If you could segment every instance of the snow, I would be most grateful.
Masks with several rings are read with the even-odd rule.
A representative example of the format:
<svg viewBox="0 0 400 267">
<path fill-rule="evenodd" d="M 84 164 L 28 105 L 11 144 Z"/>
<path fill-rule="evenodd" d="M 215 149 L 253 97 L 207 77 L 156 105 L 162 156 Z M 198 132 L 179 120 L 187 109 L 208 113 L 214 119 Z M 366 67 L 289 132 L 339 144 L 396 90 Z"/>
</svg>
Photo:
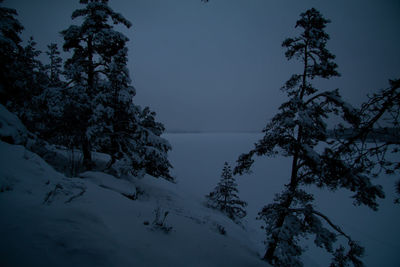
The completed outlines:
<svg viewBox="0 0 400 267">
<path fill-rule="evenodd" d="M 290 174 L 290 159 L 279 157 L 270 159 L 257 157 L 252 173 L 236 177 L 240 198 L 248 203 L 246 216 L 240 225 L 233 222 L 222 213 L 205 206 L 205 195 L 213 189 L 219 180 L 224 162 L 234 163 L 240 154 L 249 150 L 262 134 L 167 134 L 162 137 L 170 141 L 173 148 L 170 157 L 177 184 L 147 176 L 143 178 L 118 179 L 110 175 L 99 172 L 82 172 L 78 178 L 69 178 L 58 172 L 41 158 L 22 146 L 0 142 L 0 237 L 0 257 L 4 266 L 165 266 L 267 266 L 260 258 L 266 250 L 263 241 L 266 233 L 259 227 L 263 224 L 255 218 L 262 207 L 272 202 L 275 194 L 281 191 Z M 325 213 L 347 233 L 366 247 L 366 255 L 363 259 L 367 266 L 397 266 L 400 261 L 399 244 L 400 206 L 393 204 L 394 194 L 394 179 L 389 176 L 379 178 L 388 197 L 381 201 L 379 210 L 375 212 L 365 207 L 354 207 L 347 191 L 330 192 L 311 188 L 316 198 L 316 209 Z M 304 266 L 327 266 L 331 256 L 313 244 L 313 238 L 306 242 L 310 249 L 303 255 Z M 167 212 L 165 227 L 172 227 L 168 233 L 153 224 L 157 208 L 162 216 Z M 100 154 L 95 157 L 102 162 L 106 161 L 107 155 Z M 10 128 L 12 136 L 19 132 Z M 221 234 L 221 229 L 225 230 L 227 234 Z M 2 125 L 0 132 L 5 132 Z"/>
<path fill-rule="evenodd" d="M 180 194 L 175 184 L 147 176 L 140 180 L 133 178 L 129 181 L 98 172 L 86 172 L 81 174 L 79 178 L 68 178 L 56 171 L 37 155 L 20 146 L 0 142 L 0 181 L 2 189 L 0 196 L 0 234 L 2 238 L 0 244 L 0 256 L 5 266 L 160 266 L 168 265 L 175 266 L 265 266 L 265 262 L 260 261 L 248 238 L 246 231 L 222 214 L 207 208 L 200 202 L 186 194 Z M 152 224 L 157 209 L 169 212 L 164 225 L 172 228 L 170 232 L 166 233 Z M 222 227 L 227 231 L 223 236 L 219 231 Z M 135 193 L 136 200 L 128 198 Z"/>
<path fill-rule="evenodd" d="M 18 118 L 17 116 L 7 110 L 4 106 L 0 104 L 0 139 L 11 143 L 18 144 L 23 144 L 27 141 L 28 133 L 25 127 Z"/>
</svg>

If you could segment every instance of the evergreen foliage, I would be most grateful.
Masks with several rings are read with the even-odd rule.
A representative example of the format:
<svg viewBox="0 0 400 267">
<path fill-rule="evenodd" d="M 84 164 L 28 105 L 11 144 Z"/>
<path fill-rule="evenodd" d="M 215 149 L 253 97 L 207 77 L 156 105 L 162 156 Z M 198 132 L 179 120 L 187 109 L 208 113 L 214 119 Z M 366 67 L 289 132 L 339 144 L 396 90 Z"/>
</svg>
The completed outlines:
<svg viewBox="0 0 400 267">
<path fill-rule="evenodd" d="M 150 111 L 148 107 L 142 110 L 140 106 L 134 104 L 133 99 L 135 95 L 135 90 L 130 84 L 129 72 L 126 67 L 127 61 L 127 49 L 125 48 L 120 50 L 107 67 L 107 82 L 103 85 L 105 89 L 100 92 L 96 97 L 95 103 L 97 104 L 93 115 L 93 127 L 89 130 L 93 131 L 93 136 L 97 137 L 95 143 L 99 150 L 110 154 L 112 157 L 108 168 L 118 176 L 124 174 L 131 173 L 137 176 L 142 176 L 146 173 L 156 177 L 162 177 L 173 182 L 173 178 L 168 171 L 172 167 L 167 158 L 167 154 L 171 147 L 167 141 L 160 136 L 165 130 L 161 123 L 155 121 L 155 113 Z"/>
<path fill-rule="evenodd" d="M 13 99 L 15 95 L 19 95 L 19 88 L 16 83 L 19 79 L 17 69 L 18 71 L 18 57 L 22 50 L 20 34 L 22 33 L 23 27 L 16 17 L 17 17 L 17 10 L 0 6 L 0 78 L 0 104 L 6 105 L 9 101 Z M 4 1 L 0 0 L 0 4 Z"/>
<path fill-rule="evenodd" d="M 360 169 L 365 169 L 368 174 L 373 177 L 377 177 L 382 172 L 391 175 L 398 175 L 400 171 L 400 163 L 399 159 L 400 147 L 399 123 L 400 115 L 400 79 L 389 80 L 389 87 L 382 89 L 375 93 L 369 96 L 369 100 L 362 104 L 360 112 L 360 123 L 357 128 L 353 128 L 350 137 L 347 142 L 342 145 L 342 150 L 346 150 L 346 156 L 353 159 L 353 165 Z M 381 129 L 381 134 L 392 136 L 383 140 L 372 134 L 375 128 Z M 400 180 L 396 181 L 396 191 L 400 196 Z M 394 201 L 399 204 L 399 198 Z M 338 129 L 340 135 L 342 129 Z"/>
<path fill-rule="evenodd" d="M 146 108 L 142 110 L 140 106 L 134 104 L 135 89 L 131 85 L 127 63 L 127 37 L 114 29 L 110 22 L 114 24 L 121 24 L 129 28 L 132 24 L 121 15 L 113 11 L 108 5 L 108 1 L 93 1 L 81 1 L 85 8 L 77 10 L 73 13 L 72 18 L 82 17 L 83 21 L 80 27 L 75 25 L 62 32 L 65 41 L 64 46 L 65 51 L 73 50 L 73 56 L 66 61 L 65 67 L 68 79 L 72 85 L 67 88 L 68 102 L 64 115 L 77 129 L 69 133 L 73 144 L 79 144 L 83 151 L 85 168 L 91 168 L 91 149 L 111 154 L 111 160 L 107 169 L 118 176 L 130 173 L 140 177 L 146 173 L 172 181 L 173 179 L 169 172 L 171 165 L 167 158 L 167 153 L 171 148 L 167 141 L 161 137 L 165 127 L 154 119 L 155 113 Z"/>
<path fill-rule="evenodd" d="M 48 85 L 48 78 L 45 73 L 45 67 L 38 58 L 42 52 L 36 48 L 37 44 L 31 36 L 26 46 L 22 50 L 19 56 L 18 62 L 19 68 L 19 74 L 21 78 L 18 83 L 21 94 L 8 104 L 8 108 L 15 112 L 29 129 L 34 132 L 39 132 L 41 127 L 39 124 L 41 123 L 42 113 L 41 105 L 38 103 L 38 99 Z"/>
<path fill-rule="evenodd" d="M 62 129 L 62 125 L 64 122 L 63 113 L 65 108 L 64 103 L 66 102 L 65 89 L 65 83 L 62 79 L 63 72 L 62 67 L 62 60 L 57 44 L 53 43 L 47 46 L 48 50 L 45 52 L 49 59 L 49 63 L 43 67 L 46 75 L 47 82 L 41 84 L 42 90 L 40 94 L 33 99 L 40 112 L 40 116 L 37 131 L 39 137 L 51 143 L 63 145 L 66 144 L 65 139 L 66 129 Z"/>
<path fill-rule="evenodd" d="M 48 50 L 47 52 L 46 50 L 46 55 L 48 55 L 50 63 L 46 66 L 47 72 L 48 70 L 48 75 L 50 83 L 49 86 L 54 87 L 61 86 L 62 84 L 60 77 L 62 74 L 62 59 L 60 56 L 60 52 L 56 43 L 52 43 L 47 46 Z"/>
<path fill-rule="evenodd" d="M 289 100 L 280 106 L 279 113 L 272 118 L 263 131 L 265 135 L 250 152 L 240 156 L 234 173 L 243 173 L 249 171 L 254 161 L 253 156 L 273 156 L 277 154 L 292 158 L 291 177 L 283 192 L 277 195 L 273 203 L 265 206 L 260 212 L 258 218 L 265 222 L 267 249 L 263 259 L 276 266 L 303 266 L 300 257 L 304 249 L 300 244 L 300 240 L 310 235 L 314 236 L 314 243 L 335 256 L 335 261 L 343 265 L 351 262 L 356 266 L 361 266 L 360 258 L 364 250 L 326 216 L 313 206 L 314 196 L 305 190 L 311 185 L 332 190 L 344 188 L 354 193 L 353 197 L 355 204 L 366 205 L 374 210 L 378 208 L 377 199 L 385 197 L 381 187 L 370 182 L 372 165 L 365 165 L 369 156 L 359 153 L 355 146 L 360 136 L 353 135 L 345 140 L 329 140 L 325 119 L 332 115 L 338 115 L 343 122 L 355 129 L 362 127 L 363 119 L 359 111 L 353 108 L 342 100 L 338 90 L 322 91 L 312 85 L 312 81 L 317 78 L 331 78 L 339 75 L 334 57 L 325 47 L 330 36 L 324 31 L 328 21 L 316 9 L 312 8 L 301 14 L 295 26 L 302 30 L 298 37 L 286 39 L 282 45 L 286 50 L 285 56 L 289 59 L 298 59 L 303 65 L 301 73 L 292 75 L 281 89 L 288 94 Z M 334 250 L 333 246 L 338 234 L 348 240 L 348 249 L 347 253 L 341 248 Z M 338 129 L 345 128 L 340 123 Z"/>
<path fill-rule="evenodd" d="M 117 55 L 119 50 L 123 49 L 128 38 L 118 31 L 115 31 L 109 21 L 111 21 L 115 24 L 121 24 L 129 28 L 132 24 L 121 15 L 113 11 L 108 5 L 108 1 L 90 0 L 92 1 L 79 1 L 86 7 L 74 11 L 72 15 L 72 19 L 81 18 L 82 22 L 80 26 L 74 25 L 61 32 L 65 41 L 63 47 L 65 51 L 73 51 L 72 57 L 65 62 L 65 68 L 67 77 L 72 84 L 67 93 L 71 102 L 67 104 L 74 110 L 76 114 L 70 114 L 74 121 L 80 121 L 77 125 L 79 132 L 77 139 L 82 149 L 84 158 L 83 162 L 86 169 L 92 168 L 92 162 L 91 153 L 92 147 L 91 142 L 93 137 L 92 132 L 88 130 L 92 125 L 92 116 L 96 105 L 95 101 L 98 94 L 103 88 L 104 81 L 103 81 L 107 66 L 111 61 L 113 56 Z"/>
<path fill-rule="evenodd" d="M 233 176 L 231 168 L 227 162 L 225 162 L 221 176 L 221 179 L 213 191 L 209 193 L 206 197 L 208 201 L 208 206 L 216 209 L 220 210 L 228 215 L 228 217 L 234 220 L 238 218 L 242 218 L 246 216 L 246 212 L 245 208 L 247 205 L 247 203 L 239 199 L 237 185 Z"/>
<path fill-rule="evenodd" d="M 88 0 L 79 2 L 85 6 L 73 12 L 72 19 L 80 18 L 80 25 L 73 25 L 61 32 L 64 38 L 64 51 L 71 52 L 71 57 L 67 59 L 62 70 L 63 61 L 55 43 L 48 45 L 49 64 L 43 65 L 38 57 L 41 53 L 36 47 L 36 43 L 31 37 L 24 48 L 21 44 L 20 34 L 23 28 L 16 18 L 17 12 L 12 9 L 0 7 L 0 73 L 0 103 L 19 116 L 28 129 L 38 137 L 50 143 L 62 145 L 70 149 L 80 149 L 83 154 L 83 163 L 86 170 L 94 167 L 91 157 L 92 150 L 110 154 L 111 160 L 107 170 L 118 176 L 125 174 L 132 174 L 136 176 L 142 176 L 147 173 L 155 177 L 162 177 L 170 181 L 174 180 L 170 173 L 171 165 L 167 157 L 171 145 L 161 136 L 165 129 L 163 125 L 155 120 L 155 113 L 147 107 L 143 109 L 134 103 L 135 90 L 132 85 L 127 67 L 127 37 L 114 29 L 114 25 L 121 24 L 129 28 L 132 24 L 122 16 L 111 9 L 106 0 Z"/>
</svg>

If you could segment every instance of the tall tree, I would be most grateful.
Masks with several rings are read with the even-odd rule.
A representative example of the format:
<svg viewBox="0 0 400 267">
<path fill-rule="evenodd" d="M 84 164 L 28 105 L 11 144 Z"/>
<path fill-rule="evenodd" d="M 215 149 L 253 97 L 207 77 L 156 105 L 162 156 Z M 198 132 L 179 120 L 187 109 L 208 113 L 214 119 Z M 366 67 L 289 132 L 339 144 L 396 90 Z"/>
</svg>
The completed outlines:
<svg viewBox="0 0 400 267">
<path fill-rule="evenodd" d="M 17 17 L 17 10 L 0 6 L 0 103 L 4 105 L 8 102 L 13 100 L 14 96 L 19 95 L 19 88 L 16 83 L 18 79 L 18 57 L 22 50 L 20 34 L 22 33 L 23 27 L 16 17 Z M 0 4 L 4 1 L 0 0 Z"/>
<path fill-rule="evenodd" d="M 346 141 L 328 139 L 326 120 L 329 115 L 339 115 L 344 123 L 356 129 L 360 127 L 361 120 L 359 111 L 343 101 L 337 89 L 332 91 L 321 91 L 312 85 L 312 81 L 317 78 L 327 79 L 339 75 L 333 55 L 325 48 L 330 36 L 324 31 L 328 21 L 316 9 L 312 8 L 301 14 L 295 26 L 302 30 L 298 37 L 286 39 L 282 45 L 286 50 L 285 56 L 289 59 L 298 59 L 302 65 L 301 73 L 292 75 L 281 89 L 288 94 L 289 100 L 280 106 L 279 113 L 272 118 L 263 131 L 265 135 L 250 152 L 239 157 L 235 172 L 241 174 L 249 170 L 254 162 L 253 156 L 273 156 L 277 154 L 292 158 L 290 179 L 283 192 L 276 196 L 273 203 L 265 206 L 259 213 L 258 219 L 265 221 L 267 250 L 263 258 L 275 266 L 302 266 L 300 257 L 304 249 L 299 243 L 300 238 L 313 234 L 315 244 L 334 255 L 333 266 L 343 266 L 351 261 L 356 267 L 362 265 L 360 259 L 364 250 L 325 215 L 317 210 L 313 202 L 314 196 L 305 190 L 311 185 L 332 190 L 344 188 L 354 192 L 355 203 L 366 205 L 374 210 L 378 208 L 377 198 L 383 198 L 384 194 L 381 186 L 372 184 L 368 170 L 362 168 L 351 154 L 355 153 L 353 145 L 357 141 L 357 136 Z M 340 246 L 335 252 L 333 245 L 339 235 L 348 240 L 349 248 L 347 252 Z M 359 155 L 359 160 L 366 160 L 366 155 Z"/>
<path fill-rule="evenodd" d="M 49 58 L 49 63 L 46 67 L 48 71 L 48 74 L 50 82 L 50 86 L 53 87 L 59 86 L 62 84 L 61 81 L 60 77 L 62 74 L 62 59 L 60 56 L 60 52 L 56 43 L 52 43 L 47 46 L 48 50 L 46 53 Z"/>
<path fill-rule="evenodd" d="M 36 112 L 39 115 L 37 125 L 38 136 L 51 143 L 64 144 L 62 141 L 66 132 L 65 129 L 60 130 L 60 125 L 62 125 L 65 118 L 61 118 L 64 110 L 64 104 L 66 100 L 64 93 L 65 82 L 61 80 L 62 72 L 62 59 L 56 43 L 53 43 L 47 46 L 48 50 L 45 52 L 50 62 L 46 65 L 42 66 L 43 70 L 41 75 L 43 78 L 41 84 L 41 93 L 35 96 L 32 101 L 37 108 Z"/>
<path fill-rule="evenodd" d="M 7 99 L 6 104 L 7 108 L 18 116 L 31 132 L 38 132 L 41 125 L 42 111 L 38 102 L 37 99 L 42 93 L 44 89 L 48 84 L 48 79 L 45 73 L 45 69 L 38 57 L 42 52 L 36 48 L 36 43 L 31 36 L 25 47 L 21 47 L 14 62 L 9 64 L 10 69 L 14 71 L 8 79 L 12 80 L 11 87 L 7 87 L 6 95 Z"/>
<path fill-rule="evenodd" d="M 114 30 L 111 21 L 115 24 L 121 24 L 129 28 L 132 24 L 118 13 L 114 12 L 108 5 L 108 0 L 81 0 L 80 3 L 85 5 L 85 7 L 74 11 L 72 15 L 72 19 L 81 18 L 82 22 L 80 26 L 74 25 L 61 32 L 64 37 L 65 42 L 63 47 L 65 51 L 73 51 L 72 57 L 67 60 L 65 64 L 65 68 L 71 83 L 70 94 L 72 100 L 70 104 L 77 110 L 79 114 L 72 115 L 80 122 L 79 128 L 81 144 L 84 159 L 83 162 L 85 167 L 90 169 L 92 165 L 91 150 L 91 138 L 89 130 L 91 118 L 95 105 L 93 101 L 100 88 L 107 64 L 111 62 L 112 57 L 124 48 L 127 37 L 121 33 Z"/>
<path fill-rule="evenodd" d="M 247 205 L 247 203 L 239 199 L 237 185 L 233 176 L 231 168 L 227 162 L 225 162 L 221 176 L 221 178 L 219 182 L 212 192 L 211 192 L 206 196 L 208 200 L 208 206 L 218 209 L 227 214 L 229 218 L 234 220 L 237 218 L 242 218 L 246 216 L 246 212 L 245 208 Z"/>
</svg>

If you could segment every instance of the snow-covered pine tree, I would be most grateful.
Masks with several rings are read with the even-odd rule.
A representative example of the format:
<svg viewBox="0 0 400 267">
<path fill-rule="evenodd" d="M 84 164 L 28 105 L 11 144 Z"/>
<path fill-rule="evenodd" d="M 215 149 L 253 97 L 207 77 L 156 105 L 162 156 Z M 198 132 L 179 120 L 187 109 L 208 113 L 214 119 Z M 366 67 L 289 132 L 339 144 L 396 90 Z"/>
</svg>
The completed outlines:
<svg viewBox="0 0 400 267">
<path fill-rule="evenodd" d="M 40 127 L 42 115 L 42 111 L 35 99 L 42 93 L 48 82 L 44 67 L 38 57 L 42 52 L 36 49 L 36 43 L 31 36 L 25 47 L 19 47 L 14 63 L 10 63 L 10 68 L 14 71 L 8 79 L 12 79 L 12 83 L 11 87 L 6 87 L 5 93 L 7 98 L 5 104 L 7 109 L 16 114 L 31 132 L 37 132 Z"/>
<path fill-rule="evenodd" d="M 90 117 L 86 132 L 91 138 L 94 148 L 111 155 L 111 160 L 109 166 L 109 170 L 118 176 L 130 173 L 136 176 L 141 176 L 146 173 L 156 177 L 162 177 L 170 181 L 174 180 L 169 172 L 171 165 L 166 155 L 171 148 L 169 144 L 161 135 L 164 131 L 164 126 L 160 123 L 155 121 L 155 113 L 150 111 L 148 107 L 142 110 L 139 106 L 134 104 L 133 99 L 135 95 L 135 89 L 131 85 L 131 81 L 127 67 L 127 52 L 126 43 L 129 39 L 122 34 L 114 30 L 106 35 L 111 39 L 113 35 L 119 46 L 114 48 L 115 52 L 104 55 L 100 71 L 103 78 L 98 81 L 96 91 L 92 96 L 92 101 L 93 111 Z"/>
<path fill-rule="evenodd" d="M 139 106 L 139 125 L 137 133 L 137 141 L 140 146 L 139 150 L 142 161 L 141 165 L 144 169 L 146 173 L 156 177 L 162 177 L 170 181 L 174 181 L 174 179 L 170 173 L 170 169 L 172 166 L 168 159 L 168 151 L 172 150 L 170 143 L 165 139 L 161 137 L 165 130 L 163 124 L 155 120 L 156 113 L 148 107 L 146 107 L 142 110 Z"/>
<path fill-rule="evenodd" d="M 13 101 L 14 98 L 19 95 L 19 86 L 16 84 L 19 79 L 18 74 L 18 58 L 21 51 L 22 51 L 20 34 L 22 33 L 23 27 L 16 17 L 17 17 L 17 10 L 0 6 L 0 104 L 6 105 L 8 101 Z M 4 0 L 0 0 L 1 5 Z"/>
<path fill-rule="evenodd" d="M 219 182 L 212 192 L 206 195 L 207 201 L 207 206 L 220 210 L 228 215 L 228 217 L 234 220 L 238 218 L 242 218 L 246 216 L 246 212 L 245 208 L 247 205 L 247 203 L 239 199 L 237 185 L 233 176 L 231 168 L 227 162 L 225 162 L 222 172 L 220 181 Z"/>
<path fill-rule="evenodd" d="M 7 107 L 11 110 L 16 113 L 27 127 L 29 129 L 33 132 L 37 132 L 40 128 L 41 120 L 43 116 L 41 108 L 37 101 L 37 97 L 40 96 L 48 85 L 49 81 L 47 76 L 45 73 L 45 68 L 41 61 L 38 58 L 42 52 L 36 48 L 37 44 L 31 36 L 25 47 L 21 51 L 18 62 L 20 79 L 19 79 L 18 84 L 20 88 L 21 95 L 17 98 Z"/>
<path fill-rule="evenodd" d="M 313 86 L 311 82 L 317 78 L 328 78 L 338 76 L 337 65 L 333 62 L 334 56 L 325 48 L 329 37 L 324 30 L 328 21 L 316 9 L 312 8 L 301 14 L 295 26 L 302 30 L 298 37 L 286 39 L 281 45 L 287 49 L 285 54 L 288 59 L 298 59 L 302 64 L 301 74 L 294 74 L 281 89 L 288 94 L 289 100 L 280 106 L 279 113 L 272 118 L 263 131 L 265 135 L 249 153 L 240 155 L 234 173 L 242 173 L 250 170 L 256 156 L 273 156 L 277 154 L 292 158 L 292 162 L 290 179 L 282 193 L 276 195 L 273 203 L 265 206 L 259 213 L 258 219 L 265 221 L 267 249 L 263 259 L 276 266 L 303 266 L 300 257 L 304 249 L 299 242 L 301 238 L 311 235 L 315 237 L 314 243 L 335 256 L 333 267 L 340 257 L 342 265 L 351 262 L 356 266 L 362 266 L 360 259 L 364 250 L 326 216 L 313 205 L 314 195 L 306 191 L 311 185 L 332 190 L 343 188 L 351 191 L 356 204 L 362 204 L 376 210 L 378 206 L 377 198 L 384 198 L 382 187 L 371 182 L 369 174 L 370 168 L 365 169 L 360 163 L 368 156 L 360 154 L 357 159 L 351 156 L 356 152 L 351 146 L 357 140 L 351 138 L 347 140 L 328 140 L 326 118 L 330 115 L 340 115 L 341 120 L 357 130 L 361 122 L 359 111 L 354 109 L 342 100 L 337 89 L 332 91 L 321 91 Z M 339 235 L 346 239 L 349 247 L 346 252 L 341 246 L 335 251 L 333 246 Z"/>
<path fill-rule="evenodd" d="M 90 130 L 91 136 L 95 136 L 93 145 L 100 151 L 109 154 L 111 158 L 108 169 L 114 171 L 118 177 L 122 174 L 126 174 L 132 171 L 132 160 L 133 156 L 136 152 L 137 148 L 133 139 L 137 129 L 138 121 L 137 107 L 133 104 L 133 98 L 135 95 L 135 89 L 130 84 L 129 72 L 126 66 L 127 62 L 127 48 L 122 48 L 116 55 L 112 57 L 111 62 L 105 66 L 105 73 L 107 78 L 99 89 L 99 93 L 95 97 L 94 102 L 96 106 L 93 113 Z"/>
<path fill-rule="evenodd" d="M 114 12 L 108 5 L 108 0 L 80 0 L 80 3 L 85 5 L 85 7 L 74 11 L 72 15 L 72 19 L 81 18 L 82 22 L 80 25 L 73 25 L 61 32 L 65 41 L 63 47 L 65 51 L 73 51 L 72 57 L 68 59 L 65 64 L 65 68 L 67 76 L 71 85 L 67 93 L 70 100 L 68 104 L 70 117 L 79 124 L 72 126 L 78 128 L 79 136 L 74 139 L 80 140 L 80 144 L 83 154 L 83 163 L 85 168 L 89 169 L 92 167 L 91 148 L 90 124 L 94 110 L 96 106 L 94 101 L 102 85 L 107 65 L 111 62 L 112 57 L 116 55 L 124 47 L 127 37 L 115 30 L 111 23 L 116 24 L 121 24 L 129 28 L 132 24 L 118 13 Z"/>
<path fill-rule="evenodd" d="M 38 57 L 41 53 L 36 47 L 36 43 L 32 36 L 27 42 L 25 47 L 21 46 L 20 34 L 23 28 L 16 18 L 17 14 L 16 10 L 2 7 L 0 7 L 0 103 L 4 104 L 9 110 L 18 115 L 31 132 L 40 133 L 49 125 L 45 122 L 48 118 L 43 99 L 43 94 L 46 90 L 49 84 L 49 80 L 45 73 L 45 68 Z"/>
<path fill-rule="evenodd" d="M 169 143 L 160 136 L 164 131 L 164 126 L 160 123 L 155 121 L 155 113 L 150 111 L 147 106 L 143 111 L 139 106 L 134 104 L 133 99 L 135 95 L 135 90 L 131 83 L 127 66 L 127 48 L 122 48 L 117 55 L 113 56 L 110 64 L 106 67 L 107 81 L 102 88 L 97 96 L 95 101 L 97 105 L 93 115 L 93 126 L 90 128 L 94 136 L 97 136 L 95 144 L 101 151 L 111 154 L 111 160 L 108 168 L 117 175 L 130 173 L 136 176 L 141 176 L 146 173 L 156 177 L 162 177 L 168 180 L 172 181 L 173 179 L 168 170 L 172 167 L 167 158 L 167 153 L 171 148 Z"/>
<path fill-rule="evenodd" d="M 46 54 L 48 57 L 50 62 L 49 63 L 46 67 L 47 70 L 50 83 L 49 86 L 52 87 L 57 87 L 62 86 L 62 83 L 60 77 L 62 74 L 62 59 L 60 56 L 60 51 L 58 50 L 58 46 L 56 43 L 52 43 L 47 46 L 48 50 L 47 49 Z"/>
<path fill-rule="evenodd" d="M 46 75 L 47 82 L 42 84 L 42 92 L 38 95 L 34 97 L 33 101 L 40 111 L 41 114 L 37 129 L 39 137 L 51 143 L 60 144 L 65 144 L 65 130 L 61 128 L 63 118 L 64 105 L 66 96 L 64 94 L 65 82 L 61 80 L 62 72 L 62 60 L 57 44 L 52 43 L 46 47 L 49 49 L 46 52 L 50 63 L 44 66 L 44 71 Z"/>
</svg>

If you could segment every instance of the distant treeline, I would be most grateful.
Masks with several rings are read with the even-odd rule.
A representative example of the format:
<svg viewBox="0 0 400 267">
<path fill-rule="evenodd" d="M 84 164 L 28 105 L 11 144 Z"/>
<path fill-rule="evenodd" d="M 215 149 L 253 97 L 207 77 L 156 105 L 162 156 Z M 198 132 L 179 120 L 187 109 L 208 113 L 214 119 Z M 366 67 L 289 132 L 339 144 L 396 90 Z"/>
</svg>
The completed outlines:
<svg viewBox="0 0 400 267">
<path fill-rule="evenodd" d="M 396 127 L 397 128 L 389 127 L 385 127 L 383 128 L 376 128 L 371 131 L 368 135 L 366 140 L 370 142 L 376 142 L 374 141 L 382 142 L 399 143 L 400 141 L 400 128 Z M 346 128 L 344 129 L 336 130 L 330 129 L 332 130 L 328 130 L 328 135 L 330 138 L 334 138 L 345 139 L 350 137 L 354 131 L 354 130 L 350 128 Z"/>
</svg>

